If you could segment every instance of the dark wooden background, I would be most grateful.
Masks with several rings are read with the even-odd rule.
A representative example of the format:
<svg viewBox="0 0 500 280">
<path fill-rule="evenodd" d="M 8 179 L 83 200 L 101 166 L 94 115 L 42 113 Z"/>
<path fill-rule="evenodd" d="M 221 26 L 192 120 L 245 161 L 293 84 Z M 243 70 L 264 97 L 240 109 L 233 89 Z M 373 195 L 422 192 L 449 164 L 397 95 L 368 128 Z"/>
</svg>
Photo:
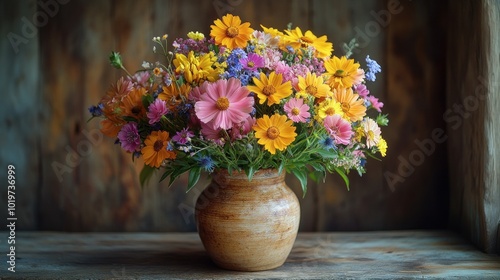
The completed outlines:
<svg viewBox="0 0 500 280">
<path fill-rule="evenodd" d="M 382 162 L 368 159 L 368 173 L 361 177 L 354 173 L 350 174 L 352 190 L 348 191 L 338 176 L 329 176 L 324 184 L 311 184 L 307 196 L 301 200 L 302 210 L 301 231 L 446 228 L 453 225 L 449 223 L 450 193 L 449 178 L 460 178 L 460 173 L 448 174 L 456 151 L 448 148 L 448 141 L 435 142 L 423 152 L 417 142 L 429 143 L 436 131 L 447 136 L 448 124 L 443 116 L 447 109 L 447 83 L 449 70 L 446 51 L 454 48 L 449 46 L 450 10 L 446 1 L 421 0 L 309 1 L 265 1 L 221 0 L 123 1 L 41 0 L 53 5 L 47 9 L 33 0 L 15 1 L 9 0 L 0 2 L 0 57 L 1 61 L 0 144 L 0 181 L 5 182 L 7 164 L 14 164 L 17 172 L 16 197 L 18 228 L 27 230 L 96 231 L 194 231 L 193 204 L 203 185 L 186 194 L 182 181 L 170 188 L 154 182 L 141 191 L 138 179 L 141 162 L 132 163 L 131 158 L 109 139 L 97 134 L 98 122 L 87 123 L 89 106 L 98 102 L 109 85 L 123 74 L 109 66 L 107 58 L 111 50 L 120 51 L 129 70 L 139 68 L 143 60 L 154 61 L 152 37 L 168 33 L 170 38 L 185 36 L 188 31 L 199 31 L 209 35 L 209 24 L 229 11 L 256 27 L 261 24 L 282 29 L 290 22 L 303 30 L 310 29 L 317 35 L 326 34 L 333 44 L 337 55 L 343 54 L 341 45 L 354 37 L 360 39 L 361 47 L 353 56 L 362 61 L 367 54 L 381 64 L 383 72 L 371 86 L 371 91 L 385 103 L 384 111 L 389 114 L 390 126 L 382 129 L 389 146 L 388 155 Z M 301 196 L 300 188 L 294 178 L 288 178 L 289 185 Z M 6 183 L 0 190 L 2 206 L 6 201 Z M 0 210 L 0 220 L 6 220 L 6 211 Z M 37 23 L 39 28 L 29 29 L 29 23 Z M 455 21 L 463 23 L 467 20 L 454 16 Z"/>
</svg>

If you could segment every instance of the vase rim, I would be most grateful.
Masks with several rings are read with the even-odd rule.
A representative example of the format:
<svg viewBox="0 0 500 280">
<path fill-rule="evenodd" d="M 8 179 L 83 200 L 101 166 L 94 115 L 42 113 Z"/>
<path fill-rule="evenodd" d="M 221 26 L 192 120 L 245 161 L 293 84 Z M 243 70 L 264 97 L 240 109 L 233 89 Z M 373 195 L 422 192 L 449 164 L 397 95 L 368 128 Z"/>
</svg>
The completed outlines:
<svg viewBox="0 0 500 280">
<path fill-rule="evenodd" d="M 228 169 L 218 169 L 214 171 L 213 175 L 218 176 L 223 176 L 231 178 L 240 179 L 244 178 L 246 179 L 248 178 L 246 174 L 243 170 L 233 170 L 230 175 Z M 255 178 L 257 176 L 259 177 L 263 176 L 268 178 L 279 177 L 283 176 L 284 177 L 286 172 L 282 171 L 283 172 L 279 173 L 277 168 L 266 168 L 264 169 L 260 169 L 255 172 L 253 177 Z"/>
</svg>

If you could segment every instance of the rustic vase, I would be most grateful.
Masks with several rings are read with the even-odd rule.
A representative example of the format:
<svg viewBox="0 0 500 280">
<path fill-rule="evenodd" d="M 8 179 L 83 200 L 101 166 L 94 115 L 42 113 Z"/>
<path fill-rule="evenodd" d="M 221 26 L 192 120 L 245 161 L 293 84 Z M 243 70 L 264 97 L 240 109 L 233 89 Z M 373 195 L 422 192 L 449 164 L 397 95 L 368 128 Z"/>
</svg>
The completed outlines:
<svg viewBox="0 0 500 280">
<path fill-rule="evenodd" d="M 273 269 L 282 265 L 288 257 L 296 238 L 300 219 L 300 207 L 299 202 L 295 194 L 285 183 L 285 171 L 280 174 L 274 169 L 258 170 L 250 181 L 244 172 L 234 172 L 230 175 L 226 170 L 215 172 L 212 176 L 212 181 L 199 197 L 196 206 L 196 219 L 199 235 L 206 250 L 215 264 L 225 269 L 243 271 L 257 271 Z"/>
</svg>

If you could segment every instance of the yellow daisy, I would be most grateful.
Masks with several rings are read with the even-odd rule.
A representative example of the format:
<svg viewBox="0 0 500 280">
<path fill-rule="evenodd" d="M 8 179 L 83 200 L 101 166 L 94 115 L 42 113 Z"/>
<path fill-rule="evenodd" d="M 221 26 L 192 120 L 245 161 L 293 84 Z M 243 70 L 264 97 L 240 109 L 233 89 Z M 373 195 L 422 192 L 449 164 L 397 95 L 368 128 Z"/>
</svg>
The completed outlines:
<svg viewBox="0 0 500 280">
<path fill-rule="evenodd" d="M 361 64 L 355 63 L 353 59 L 347 59 L 344 55 L 340 58 L 334 56 L 324 62 L 324 66 L 327 73 L 324 74 L 327 76 L 327 82 L 332 89 L 340 87 L 348 88 L 361 83 L 364 78 L 364 74 L 363 70 L 359 68 Z"/>
<path fill-rule="evenodd" d="M 198 85 L 206 81 L 212 82 L 216 81 L 218 76 L 218 72 L 214 69 L 212 67 L 216 60 L 216 57 L 212 53 L 208 53 L 201 56 L 196 56 L 193 51 L 190 51 L 186 57 L 186 55 L 177 53 L 173 62 L 175 69 L 176 73 L 182 74 L 186 82 L 192 85 Z"/>
<path fill-rule="evenodd" d="M 267 105 L 279 104 L 282 99 L 287 97 L 291 95 L 293 91 L 292 86 L 290 81 L 283 83 L 283 79 L 282 74 L 276 74 L 273 70 L 270 74 L 268 78 L 265 73 L 261 72 L 260 75 L 260 79 L 254 77 L 253 80 L 255 86 L 251 85 L 247 86 L 247 89 L 253 92 L 257 95 L 259 99 L 259 103 L 262 104 L 267 100 Z"/>
<path fill-rule="evenodd" d="M 317 105 L 316 110 L 316 119 L 317 121 L 322 123 L 324 119 L 328 116 L 332 116 L 336 114 L 341 116 L 342 118 L 344 115 L 344 113 L 341 108 L 341 104 L 334 99 L 330 98 L 326 99 Z"/>
<path fill-rule="evenodd" d="M 325 35 L 318 37 L 308 30 L 303 34 L 300 28 L 297 27 L 293 30 L 285 30 L 286 34 L 288 34 L 284 36 L 284 41 L 294 49 L 297 50 L 302 49 L 306 49 L 312 46 L 315 50 L 315 56 L 319 58 L 326 58 L 331 56 L 333 49 L 333 44 L 327 41 L 327 36 Z"/>
<path fill-rule="evenodd" d="M 269 151 L 273 156 L 277 150 L 284 151 L 294 140 L 297 135 L 295 132 L 295 128 L 292 121 L 287 119 L 287 117 L 283 115 L 276 114 L 272 116 L 265 115 L 261 118 L 257 119 L 253 129 L 255 132 L 255 137 L 257 138 L 260 145 L 264 145 L 265 150 Z"/>
<path fill-rule="evenodd" d="M 351 88 L 338 88 L 334 90 L 334 96 L 335 100 L 341 104 L 341 108 L 344 114 L 344 118 L 352 122 L 357 121 L 361 121 L 366 114 L 366 108 L 364 105 L 363 99 L 359 99 L 358 94 L 354 94 Z"/>
<path fill-rule="evenodd" d="M 297 85 L 298 89 L 298 93 L 301 95 L 306 94 L 312 96 L 319 99 L 321 98 L 325 98 L 332 95 L 330 87 L 326 83 L 325 85 L 322 77 L 312 73 L 308 72 L 306 77 L 299 76 Z"/>
<path fill-rule="evenodd" d="M 380 138 L 380 139 L 377 146 L 383 158 L 384 156 L 385 158 L 387 150 L 388 146 L 386 140 L 382 138 Z"/>
<path fill-rule="evenodd" d="M 222 17 L 222 21 L 218 19 L 214 21 L 215 25 L 211 25 L 211 30 L 210 34 L 214 39 L 216 44 L 225 46 L 230 49 L 239 48 L 245 48 L 254 30 L 250 27 L 250 23 L 246 22 L 242 24 L 239 16 L 233 16 L 232 14 L 228 14 Z"/>
</svg>

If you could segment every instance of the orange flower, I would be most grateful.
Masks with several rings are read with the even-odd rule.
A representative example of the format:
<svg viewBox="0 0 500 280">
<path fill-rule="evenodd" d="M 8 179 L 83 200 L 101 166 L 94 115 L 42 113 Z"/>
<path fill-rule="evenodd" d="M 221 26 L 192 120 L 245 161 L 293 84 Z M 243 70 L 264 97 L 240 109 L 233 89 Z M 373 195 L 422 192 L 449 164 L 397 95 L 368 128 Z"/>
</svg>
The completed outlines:
<svg viewBox="0 0 500 280">
<path fill-rule="evenodd" d="M 162 164 L 164 160 L 169 159 L 176 159 L 176 153 L 172 151 L 167 150 L 168 144 L 170 140 L 168 132 L 164 131 L 154 131 L 144 140 L 145 146 L 141 150 L 142 156 L 143 154 L 145 164 L 154 167 L 158 168 Z"/>
<path fill-rule="evenodd" d="M 360 64 L 354 62 L 354 59 L 347 59 L 344 55 L 340 58 L 333 56 L 332 58 L 325 60 L 324 65 L 327 72 L 325 76 L 327 76 L 327 82 L 332 89 L 339 87 L 347 88 L 360 84 L 364 80 L 365 76 L 363 70 L 359 68 Z"/>
<path fill-rule="evenodd" d="M 333 50 L 333 46 L 331 42 L 327 42 L 327 36 L 325 35 L 318 37 L 313 34 L 309 29 L 303 34 L 300 28 L 296 27 L 295 29 L 291 30 L 285 30 L 286 34 L 288 34 L 284 36 L 284 41 L 291 46 L 295 50 L 303 49 L 307 49 L 309 47 L 313 47 L 315 50 L 315 56 L 319 58 L 325 58 L 330 57 Z"/>
<path fill-rule="evenodd" d="M 163 92 L 158 95 L 158 98 L 165 101 L 167 106 L 170 111 L 175 111 L 177 106 L 187 101 L 188 99 L 188 95 L 191 90 L 190 86 L 186 84 L 181 85 L 179 88 L 176 83 L 172 83 L 168 86 L 163 86 Z"/>
<path fill-rule="evenodd" d="M 341 104 L 341 108 L 344 114 L 344 118 L 352 122 L 357 121 L 361 121 L 366 114 L 366 108 L 364 105 L 363 99 L 358 99 L 358 94 L 354 94 L 351 88 L 338 88 L 334 90 L 334 98 Z"/>
<path fill-rule="evenodd" d="M 233 16 L 232 14 L 228 14 L 222 17 L 222 21 L 218 19 L 214 21 L 215 25 L 211 25 L 211 30 L 210 34 L 214 39 L 216 44 L 225 46 L 231 50 L 235 48 L 245 48 L 254 30 L 250 27 L 250 23 L 246 22 L 242 24 L 239 16 Z"/>
<path fill-rule="evenodd" d="M 141 87 L 142 88 L 134 88 L 128 95 L 123 98 L 122 111 L 123 109 L 123 115 L 133 117 L 139 120 L 146 117 L 146 110 L 144 107 L 142 100 L 143 97 L 146 93 L 146 89 Z"/>
</svg>

